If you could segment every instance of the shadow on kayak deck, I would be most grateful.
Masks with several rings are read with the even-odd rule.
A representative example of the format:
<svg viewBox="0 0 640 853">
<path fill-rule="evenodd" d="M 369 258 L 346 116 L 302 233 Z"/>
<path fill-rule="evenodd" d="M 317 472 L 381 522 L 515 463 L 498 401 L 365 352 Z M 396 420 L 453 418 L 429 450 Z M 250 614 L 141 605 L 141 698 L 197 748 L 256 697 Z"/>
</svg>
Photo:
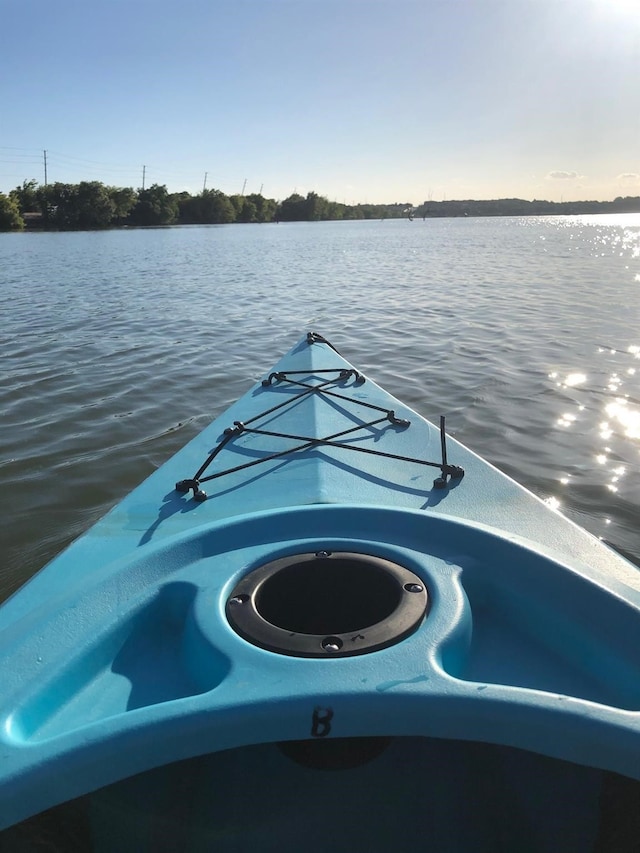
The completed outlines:
<svg viewBox="0 0 640 853">
<path fill-rule="evenodd" d="M 479 743 L 410 737 L 335 739 L 252 746 L 179 762 L 131 778 L 51 810 L 0 833 L 0 852 L 9 853 L 44 851 L 111 853 L 166 853 L 177 851 L 241 853 L 360 853 L 416 851 L 439 853 L 628 853 L 640 849 L 640 782 L 512 748 Z"/>
</svg>

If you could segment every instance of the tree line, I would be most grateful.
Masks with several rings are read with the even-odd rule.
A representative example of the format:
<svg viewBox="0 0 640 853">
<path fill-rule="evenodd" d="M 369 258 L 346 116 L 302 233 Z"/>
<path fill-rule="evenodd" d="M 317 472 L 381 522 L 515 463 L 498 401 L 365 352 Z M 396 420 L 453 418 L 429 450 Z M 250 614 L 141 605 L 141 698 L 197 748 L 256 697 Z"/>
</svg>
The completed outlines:
<svg viewBox="0 0 640 853">
<path fill-rule="evenodd" d="M 302 221 L 399 217 L 406 211 L 408 204 L 374 205 L 349 205 L 331 201 L 311 191 L 305 196 L 295 193 L 281 202 L 264 197 L 260 194 L 228 195 L 217 189 L 205 189 L 195 196 L 187 192 L 170 193 L 165 185 L 154 184 L 146 189 L 112 187 L 96 181 L 71 184 L 58 182 L 44 185 L 30 179 L 7 194 L 0 194 L 0 230 L 20 230 L 26 226 L 55 230 L 82 230 L 129 226 L 155 226 L 185 224 L 257 223 L 279 221 Z"/>
<path fill-rule="evenodd" d="M 611 202 L 593 201 L 568 201 L 556 202 L 541 200 L 530 201 L 516 198 L 508 198 L 493 200 L 456 200 L 436 202 L 427 200 L 413 211 L 413 216 L 425 218 L 430 217 L 526 216 L 545 215 L 570 215 L 604 213 L 640 213 L 640 197 L 618 197 Z"/>
<path fill-rule="evenodd" d="M 83 230 L 130 226 L 157 226 L 183 224 L 257 223 L 279 221 L 303 221 L 432 217 L 535 215 L 631 212 L 640 212 L 640 197 L 619 197 L 611 202 L 586 201 L 570 202 L 527 201 L 520 199 L 449 201 L 434 202 L 430 200 L 415 208 L 410 203 L 346 205 L 311 192 L 305 196 L 295 193 L 282 201 L 265 198 L 262 194 L 228 195 L 217 189 L 205 189 L 195 196 L 187 192 L 170 193 L 165 185 L 154 184 L 144 189 L 112 187 L 96 181 L 71 184 L 58 182 L 44 185 L 30 179 L 7 194 L 0 193 L 0 231 L 21 230 L 26 227 L 56 230 Z"/>
</svg>

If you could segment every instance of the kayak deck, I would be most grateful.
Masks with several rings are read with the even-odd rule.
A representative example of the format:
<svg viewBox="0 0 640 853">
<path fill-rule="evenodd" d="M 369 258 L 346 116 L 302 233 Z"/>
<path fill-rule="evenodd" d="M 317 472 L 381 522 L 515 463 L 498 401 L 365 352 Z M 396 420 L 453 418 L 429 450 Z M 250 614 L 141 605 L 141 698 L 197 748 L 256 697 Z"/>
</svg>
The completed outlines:
<svg viewBox="0 0 640 853">
<path fill-rule="evenodd" d="M 292 349 L 248 394 L 163 466 L 0 608 L 1 727 L 0 826 L 8 826 L 36 812 L 114 783 L 173 763 L 208 755 L 215 775 L 231 755 L 249 756 L 246 773 L 258 780 L 262 761 L 292 761 L 274 744 L 392 737 L 391 745 L 365 766 L 380 768 L 380 791 L 394 752 L 409 742 L 417 756 L 413 784 L 446 743 L 474 742 L 477 747 L 450 747 L 460 758 L 450 784 L 467 768 L 481 775 L 482 763 L 469 755 L 509 756 L 524 749 L 545 771 L 517 772 L 515 778 L 540 777 L 540 797 L 565 761 L 581 765 L 585 807 L 601 791 L 602 769 L 640 779 L 638 740 L 640 732 L 640 583 L 635 568 L 458 443 L 362 376 L 319 336 L 309 336 Z M 330 564 L 337 554 L 390 562 L 412 575 L 399 586 L 423 586 L 429 602 L 407 630 L 369 651 L 356 648 L 376 626 L 364 620 L 377 585 L 365 578 L 337 628 L 331 616 L 305 631 L 306 603 L 316 595 L 303 570 L 297 568 L 277 590 L 283 600 L 297 602 L 295 631 L 278 609 L 278 631 L 317 637 L 316 657 L 277 651 L 234 628 L 228 609 L 245 594 L 239 585 L 266 565 L 310 555 Z M 328 581 L 327 601 L 344 599 L 338 580 Z"/>
</svg>

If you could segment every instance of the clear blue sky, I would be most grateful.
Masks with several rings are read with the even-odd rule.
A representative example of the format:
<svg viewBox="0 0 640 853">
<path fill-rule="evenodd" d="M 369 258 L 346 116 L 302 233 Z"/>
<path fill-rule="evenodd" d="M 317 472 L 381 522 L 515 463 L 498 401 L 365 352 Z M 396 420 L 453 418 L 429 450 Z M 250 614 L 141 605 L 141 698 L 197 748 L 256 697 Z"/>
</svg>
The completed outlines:
<svg viewBox="0 0 640 853">
<path fill-rule="evenodd" d="M 312 190 L 342 202 L 421 202 L 426 199 L 521 197 L 565 200 L 640 195 L 640 0 L 83 0 L 0 0 L 0 191 L 7 191 L 29 177 L 43 182 L 43 150 L 47 149 L 48 181 L 98 180 L 118 186 L 141 186 L 143 164 L 147 182 L 199 193 L 207 173 L 207 187 L 233 193 L 245 190 L 278 199 Z"/>
</svg>

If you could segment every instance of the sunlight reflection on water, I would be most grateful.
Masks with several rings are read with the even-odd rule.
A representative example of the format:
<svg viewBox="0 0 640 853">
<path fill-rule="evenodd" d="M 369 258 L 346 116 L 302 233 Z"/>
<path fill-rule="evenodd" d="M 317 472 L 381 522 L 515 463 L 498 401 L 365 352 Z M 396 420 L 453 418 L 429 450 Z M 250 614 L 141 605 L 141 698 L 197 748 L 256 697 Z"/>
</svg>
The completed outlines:
<svg viewBox="0 0 640 853">
<path fill-rule="evenodd" d="M 640 410 L 629 405 L 627 399 L 618 399 L 605 407 L 606 414 L 611 418 L 618 421 L 619 424 L 623 429 L 626 436 L 633 439 L 640 439 Z M 612 432 L 608 428 L 608 423 L 606 422 L 601 426 L 607 427 L 606 431 L 609 436 Z M 603 431 L 603 438 L 605 436 Z"/>
<path fill-rule="evenodd" d="M 633 504 L 639 497 L 637 486 L 626 488 L 625 484 L 629 470 L 637 473 L 640 435 L 640 402 L 637 397 L 636 368 L 628 364 L 629 359 L 640 359 L 640 346 L 632 344 L 625 349 L 597 346 L 590 366 L 584 365 L 582 370 L 574 366 L 563 375 L 557 370 L 550 373 L 549 378 L 557 389 L 567 392 L 581 392 L 573 398 L 574 411 L 564 411 L 555 419 L 556 428 L 572 432 L 581 443 L 588 441 L 592 444 L 594 465 L 601 470 L 600 478 L 607 492 Z M 557 479 L 567 497 L 577 483 L 570 473 L 564 473 Z M 606 512 L 600 519 L 605 526 L 611 526 L 611 516 Z M 556 496 L 552 497 L 559 507 L 564 503 Z"/>
</svg>

